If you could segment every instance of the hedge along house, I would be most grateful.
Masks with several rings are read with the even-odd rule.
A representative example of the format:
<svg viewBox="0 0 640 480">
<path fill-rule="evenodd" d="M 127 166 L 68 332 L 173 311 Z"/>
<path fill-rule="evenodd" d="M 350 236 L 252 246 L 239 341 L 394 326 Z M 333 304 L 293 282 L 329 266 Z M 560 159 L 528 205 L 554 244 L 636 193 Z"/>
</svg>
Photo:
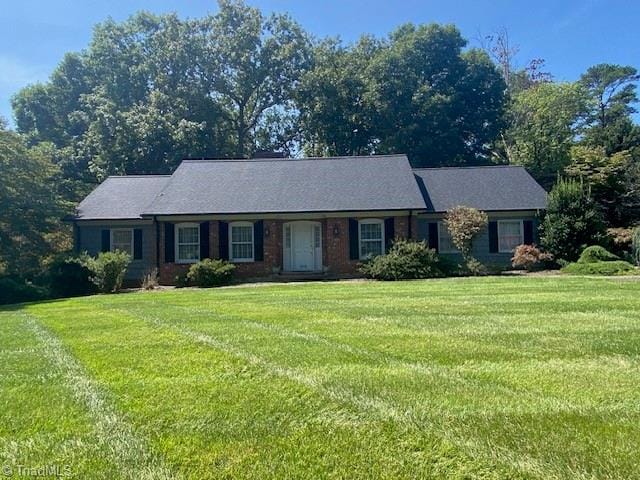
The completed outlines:
<svg viewBox="0 0 640 480">
<path fill-rule="evenodd" d="M 134 258 L 125 278 L 138 282 L 146 271 L 158 268 L 161 283 L 170 284 L 193 263 L 204 258 L 223 258 L 236 264 L 238 278 L 344 277 L 357 275 L 357 265 L 363 259 L 386 252 L 395 238 L 423 239 L 443 254 L 456 254 L 442 222 L 443 214 L 454 205 L 467 205 L 487 211 L 490 217 L 489 228 L 473 246 L 479 259 L 495 263 L 508 263 L 514 245 L 535 241 L 535 213 L 545 207 L 546 193 L 521 167 L 499 167 L 412 169 L 405 155 L 298 159 L 269 158 L 245 160 L 185 160 L 171 176 L 111 176 L 81 202 L 73 219 L 76 249 L 94 255 L 101 251 L 124 250 Z"/>
</svg>

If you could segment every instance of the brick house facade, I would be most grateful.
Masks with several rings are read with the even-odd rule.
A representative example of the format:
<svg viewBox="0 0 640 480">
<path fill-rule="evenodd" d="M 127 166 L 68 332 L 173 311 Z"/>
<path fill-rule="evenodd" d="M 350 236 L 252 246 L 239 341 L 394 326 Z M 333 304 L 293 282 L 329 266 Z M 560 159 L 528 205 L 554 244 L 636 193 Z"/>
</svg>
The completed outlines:
<svg viewBox="0 0 640 480">
<path fill-rule="evenodd" d="M 546 206 L 546 193 L 523 168 L 506 166 L 455 168 L 413 169 L 405 155 L 300 159 L 277 159 L 185 160 L 172 175 L 139 175 L 109 177 L 80 203 L 73 219 L 76 249 L 94 255 L 102 251 L 122 250 L 131 254 L 133 260 L 125 278 L 131 283 L 138 282 L 147 273 L 157 268 L 162 284 L 174 284 L 178 275 L 186 272 L 191 264 L 205 258 L 222 258 L 236 264 L 235 277 L 240 280 L 310 276 L 317 278 L 351 277 L 358 274 L 358 265 L 364 258 L 385 253 L 395 238 L 424 240 L 442 255 L 457 256 L 443 221 L 444 214 L 456 205 L 470 206 L 489 213 L 489 225 L 474 243 L 474 256 L 487 264 L 508 264 L 516 244 L 536 242 L 537 213 Z"/>
</svg>

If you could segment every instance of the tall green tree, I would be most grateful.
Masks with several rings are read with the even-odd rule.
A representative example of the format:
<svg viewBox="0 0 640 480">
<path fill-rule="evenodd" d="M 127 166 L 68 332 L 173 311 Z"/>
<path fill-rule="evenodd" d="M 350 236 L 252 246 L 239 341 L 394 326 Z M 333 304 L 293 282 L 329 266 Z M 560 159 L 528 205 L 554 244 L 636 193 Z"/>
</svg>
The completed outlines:
<svg viewBox="0 0 640 480">
<path fill-rule="evenodd" d="M 310 40 L 301 27 L 288 16 L 275 14 L 265 18 L 258 9 L 233 0 L 219 0 L 220 12 L 214 16 L 203 20 L 206 27 L 202 67 L 209 90 L 209 95 L 222 105 L 222 113 L 234 132 L 235 154 L 239 157 L 245 157 L 252 149 L 264 147 L 255 143 L 255 131 L 262 128 L 262 139 L 276 139 L 282 132 L 282 122 L 295 122 L 293 94 L 310 63 L 311 49 Z M 269 128 L 273 130 L 273 135 L 268 133 Z M 295 132 L 295 126 L 288 131 Z"/>
<path fill-rule="evenodd" d="M 51 159 L 51 146 L 45 143 L 29 148 L 22 136 L 7 129 L 5 123 L 0 118 L 0 206 L 0 273 L 21 277 L 32 278 L 40 273 L 43 259 L 52 252 L 63 249 L 69 246 L 61 221 L 66 206 L 59 196 L 55 186 L 59 171 Z"/>
<path fill-rule="evenodd" d="M 590 99 L 589 108 L 585 117 L 583 143 L 592 146 L 603 146 L 607 155 L 640 146 L 640 128 L 632 122 L 631 115 L 636 112 L 635 105 L 638 100 L 636 92 L 636 85 L 640 78 L 635 67 L 610 64 L 599 64 L 589 68 L 586 73 L 581 76 L 580 82 L 586 90 Z"/>
<path fill-rule="evenodd" d="M 371 37 L 365 36 L 352 46 L 345 47 L 336 39 L 325 40 L 315 47 L 313 67 L 306 73 L 296 94 L 296 98 L 301 114 L 304 152 L 312 156 L 341 155 L 361 155 L 375 152 L 376 128 L 373 119 L 373 106 L 368 97 L 370 82 L 369 64 L 380 48 L 380 42 Z"/>
<path fill-rule="evenodd" d="M 563 172 L 571 160 L 571 149 L 576 141 L 578 121 L 586 110 L 587 97 L 583 88 L 578 83 L 539 83 L 514 95 L 507 117 L 508 127 L 502 137 L 503 151 L 508 163 L 525 166 L 534 177 L 545 187 L 551 187 L 559 172 Z"/>
<path fill-rule="evenodd" d="M 435 24 L 415 26 L 408 23 L 393 32 L 384 48 L 374 57 L 370 68 L 372 83 L 370 95 L 375 111 L 374 123 L 378 128 L 377 152 L 386 153 L 406 152 L 415 166 L 461 165 L 487 162 L 491 143 L 500 131 L 505 99 L 506 86 L 499 72 L 486 54 L 478 50 L 462 51 L 466 44 L 456 26 Z"/>
<path fill-rule="evenodd" d="M 81 182 L 95 182 L 110 174 L 171 172 L 184 157 L 217 157 L 244 156 L 256 149 L 290 143 L 297 134 L 297 113 L 293 107 L 293 92 L 310 58 L 309 40 L 303 30 L 287 16 L 275 15 L 265 18 L 257 9 L 248 7 L 241 1 L 221 0 L 219 13 L 200 19 L 182 20 L 175 15 L 154 15 L 142 12 L 123 22 L 107 21 L 96 27 L 89 47 L 81 53 L 67 55 L 46 84 L 29 86 L 17 94 L 13 101 L 18 130 L 33 142 L 50 141 L 58 148 L 57 157 L 66 176 Z"/>
</svg>

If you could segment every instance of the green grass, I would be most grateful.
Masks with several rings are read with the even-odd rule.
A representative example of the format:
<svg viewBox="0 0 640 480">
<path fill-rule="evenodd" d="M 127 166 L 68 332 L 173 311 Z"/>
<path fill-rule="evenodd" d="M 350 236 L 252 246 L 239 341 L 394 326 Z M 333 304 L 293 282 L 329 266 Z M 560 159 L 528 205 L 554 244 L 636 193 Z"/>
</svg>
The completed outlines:
<svg viewBox="0 0 640 480">
<path fill-rule="evenodd" d="M 69 466 L 75 478 L 496 478 L 640 478 L 640 282 L 632 278 L 527 277 L 509 278 L 451 279 L 393 283 L 345 282 L 137 293 L 45 302 L 0 310 L 0 468 L 19 466 Z"/>
</svg>

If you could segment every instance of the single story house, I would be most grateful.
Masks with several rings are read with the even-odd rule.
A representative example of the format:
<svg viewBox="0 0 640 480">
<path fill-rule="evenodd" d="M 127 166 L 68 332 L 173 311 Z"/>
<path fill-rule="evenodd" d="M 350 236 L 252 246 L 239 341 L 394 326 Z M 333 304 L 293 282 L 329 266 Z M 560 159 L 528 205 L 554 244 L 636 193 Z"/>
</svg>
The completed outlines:
<svg viewBox="0 0 640 480">
<path fill-rule="evenodd" d="M 405 155 L 368 156 L 292 159 L 270 158 L 219 160 L 184 160 L 172 175 L 134 175 L 109 177 L 81 202 L 73 219 L 76 249 L 94 255 L 101 251 L 122 250 L 131 254 L 133 259 L 126 278 L 131 281 L 140 280 L 147 271 L 158 268 L 161 283 L 170 284 L 193 263 L 204 258 L 223 258 L 237 264 L 236 275 L 244 279 L 304 275 L 340 277 L 357 275 L 357 265 L 363 259 L 386 251 L 394 238 L 423 239 L 445 256 L 458 254 L 442 221 L 445 213 L 454 206 L 463 205 L 485 210 L 489 217 L 488 229 L 474 243 L 475 255 L 484 262 L 503 265 L 509 262 L 515 245 L 536 242 L 536 214 L 546 206 L 546 193 L 522 167 L 506 166 L 412 169 Z"/>
</svg>

